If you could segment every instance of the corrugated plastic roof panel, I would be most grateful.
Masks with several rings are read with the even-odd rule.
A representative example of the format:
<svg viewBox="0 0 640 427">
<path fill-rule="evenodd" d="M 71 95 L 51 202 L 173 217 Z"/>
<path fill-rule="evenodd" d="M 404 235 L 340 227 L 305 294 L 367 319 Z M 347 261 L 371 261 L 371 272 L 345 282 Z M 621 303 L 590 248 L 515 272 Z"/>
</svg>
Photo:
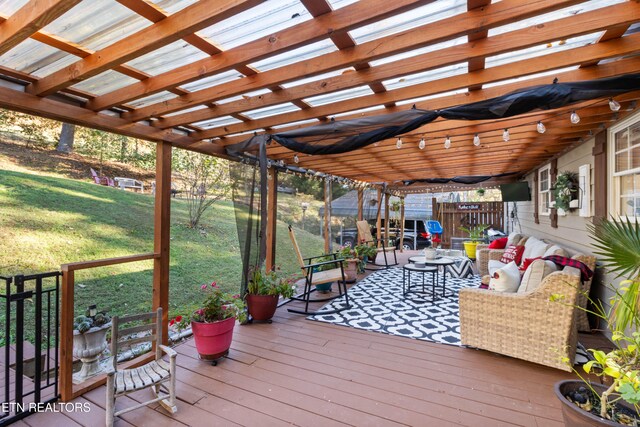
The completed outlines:
<svg viewBox="0 0 640 427">
<path fill-rule="evenodd" d="M 153 3 L 169 14 L 173 14 L 197 2 L 199 0 L 149 0 Z"/>
<path fill-rule="evenodd" d="M 225 72 L 217 74 L 207 77 L 182 85 L 181 87 L 192 92 L 216 86 L 242 77 L 244 76 L 235 70 L 230 70 Z"/>
<path fill-rule="evenodd" d="M 306 98 L 305 101 L 313 107 L 332 103 L 355 98 L 367 95 L 370 95 L 374 93 L 369 86 L 361 86 L 359 87 L 353 88 L 345 90 L 317 96 Z"/>
<path fill-rule="evenodd" d="M 240 123 L 242 121 L 230 116 L 222 116 L 224 117 L 219 117 L 212 119 L 207 120 L 193 123 L 193 125 L 200 127 L 204 129 L 208 129 L 227 125 Z"/>
<path fill-rule="evenodd" d="M 320 41 L 303 46 L 296 49 L 289 50 L 280 54 L 252 63 L 251 66 L 262 72 L 281 67 L 302 61 L 311 59 L 324 54 L 336 51 L 338 49 L 330 39 L 325 39 Z"/>
<path fill-rule="evenodd" d="M 300 108 L 290 102 L 280 104 L 257 109 L 241 113 L 251 119 L 258 119 L 272 116 L 276 115 L 300 110 Z"/>
<path fill-rule="evenodd" d="M 75 56 L 59 50 L 32 39 L 27 39 L 0 57 L 0 65 L 37 76 L 38 77 L 43 77 L 76 62 L 79 58 Z"/>
<path fill-rule="evenodd" d="M 138 82 L 138 80 L 112 70 L 108 70 L 104 72 L 80 82 L 71 87 L 98 95 L 102 95 Z"/>
<path fill-rule="evenodd" d="M 179 40 L 154 51 L 150 52 L 131 61 L 127 64 L 137 69 L 152 75 L 157 75 L 204 58 L 209 56 L 209 55 L 188 43 L 182 40 Z"/>
<path fill-rule="evenodd" d="M 128 105 L 137 108 L 143 107 L 171 99 L 175 98 L 178 96 L 175 94 L 167 91 L 163 91 L 158 93 L 142 98 L 137 99 L 128 103 Z"/>
<path fill-rule="evenodd" d="M 18 10 L 28 2 L 28 0 L 0 0 L 0 14 L 6 16 L 10 16 Z"/>
<path fill-rule="evenodd" d="M 392 90 L 415 85 L 435 80 L 443 79 L 444 78 L 467 73 L 468 69 L 467 63 L 457 64 L 410 75 L 385 81 L 382 82 L 387 90 Z"/>
</svg>

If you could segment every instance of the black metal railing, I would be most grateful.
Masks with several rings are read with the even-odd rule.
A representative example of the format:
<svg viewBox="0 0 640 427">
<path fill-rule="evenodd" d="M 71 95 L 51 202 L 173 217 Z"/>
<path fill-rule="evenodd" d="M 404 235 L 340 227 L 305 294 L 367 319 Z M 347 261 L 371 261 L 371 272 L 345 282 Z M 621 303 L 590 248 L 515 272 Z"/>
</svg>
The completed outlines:
<svg viewBox="0 0 640 427">
<path fill-rule="evenodd" d="M 37 404 L 46 404 L 58 399 L 59 355 L 58 347 L 59 337 L 59 316 L 60 272 L 51 272 L 31 275 L 19 275 L 12 277 L 0 277 L 0 284 L 4 283 L 5 288 L 0 297 L 0 302 L 4 308 L 4 316 L 0 316 L 0 324 L 3 323 L 3 349 L 0 360 L 4 390 L 3 397 L 0 401 L 0 426 L 4 426 L 24 417 L 34 410 Z"/>
</svg>

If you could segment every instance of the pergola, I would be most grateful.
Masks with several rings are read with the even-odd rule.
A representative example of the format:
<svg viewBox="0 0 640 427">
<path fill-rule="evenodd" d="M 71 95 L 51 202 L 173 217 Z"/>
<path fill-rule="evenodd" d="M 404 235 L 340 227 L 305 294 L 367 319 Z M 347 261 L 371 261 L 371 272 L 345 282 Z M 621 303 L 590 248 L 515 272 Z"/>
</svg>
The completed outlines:
<svg viewBox="0 0 640 427">
<path fill-rule="evenodd" d="M 335 120 L 377 115 L 412 108 L 437 109 L 489 99 L 521 88 L 550 83 L 590 80 L 640 72 L 640 4 L 636 1 L 600 0 L 506 0 L 493 3 L 489 0 L 361 0 L 198 0 L 0 0 L 0 107 L 157 142 L 157 185 L 155 219 L 155 244 L 153 253 L 63 266 L 64 277 L 62 307 L 62 391 L 64 400 L 83 391 L 71 387 L 71 319 L 73 315 L 73 270 L 154 258 L 154 307 L 168 307 L 168 294 L 171 151 L 174 147 L 227 158 L 225 146 L 243 141 L 255 133 L 284 131 Z M 392 138 L 352 152 L 333 155 L 299 155 L 277 144 L 268 145 L 268 158 L 336 176 L 400 188 L 400 181 L 461 176 L 509 174 L 510 181 L 568 150 L 634 110 L 640 90 L 615 97 L 621 108 L 613 112 L 604 98 L 552 110 L 536 111 L 502 120 L 438 120 L 403 136 L 400 149 Z M 267 249 L 272 252 L 275 212 L 270 211 Z M 569 120 L 573 110 L 581 116 L 578 124 Z M 509 129 L 509 142 L 503 141 L 503 130 Z M 537 130 L 538 121 L 547 128 L 543 134 Z M 452 142 L 449 149 L 442 146 L 446 137 Z M 482 139 L 478 146 L 472 142 L 476 134 Z"/>
</svg>

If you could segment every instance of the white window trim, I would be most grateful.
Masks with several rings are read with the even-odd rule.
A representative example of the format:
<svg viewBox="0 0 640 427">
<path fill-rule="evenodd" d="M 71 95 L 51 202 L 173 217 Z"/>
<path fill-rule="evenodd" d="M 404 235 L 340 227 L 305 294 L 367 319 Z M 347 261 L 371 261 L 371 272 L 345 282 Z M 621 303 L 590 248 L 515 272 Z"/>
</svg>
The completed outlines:
<svg viewBox="0 0 640 427">
<path fill-rule="evenodd" d="M 538 193 L 538 209 L 539 215 L 550 216 L 551 212 L 551 208 L 544 210 L 543 197 L 546 199 L 546 193 L 551 192 L 550 188 L 552 184 L 551 181 L 551 165 L 550 163 L 538 169 L 538 187 L 536 190 Z M 543 171 L 547 171 L 549 189 L 545 191 L 540 191 L 541 181 L 541 175 Z"/>
<path fill-rule="evenodd" d="M 618 206 L 620 197 L 619 192 L 619 185 L 614 178 L 628 174 L 638 173 L 639 168 L 623 172 L 615 172 L 615 134 L 620 131 L 640 121 L 640 111 L 639 111 L 611 127 L 607 131 L 607 163 L 608 167 L 607 174 L 607 186 L 608 202 L 607 200 L 608 215 L 616 218 L 620 216 Z M 636 222 L 640 221 L 640 217 L 637 216 L 628 218 L 632 221 Z"/>
</svg>

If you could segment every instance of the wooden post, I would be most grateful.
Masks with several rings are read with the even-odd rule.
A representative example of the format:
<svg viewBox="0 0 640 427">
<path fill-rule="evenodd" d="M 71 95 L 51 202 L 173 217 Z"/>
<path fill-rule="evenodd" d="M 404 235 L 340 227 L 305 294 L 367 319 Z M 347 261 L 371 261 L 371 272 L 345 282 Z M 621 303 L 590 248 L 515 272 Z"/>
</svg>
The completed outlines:
<svg viewBox="0 0 640 427">
<path fill-rule="evenodd" d="M 607 130 L 598 133 L 595 137 L 595 143 L 592 152 L 594 158 L 593 175 L 593 180 L 594 210 L 593 214 L 595 222 L 606 219 L 608 210 L 607 187 Z M 587 204 L 591 201 L 585 201 Z M 590 186 L 590 183 L 585 184 Z"/>
<path fill-rule="evenodd" d="M 63 265 L 62 272 L 61 303 L 60 318 L 60 386 L 61 400 L 67 402 L 73 399 L 73 384 L 72 380 L 73 370 L 73 335 L 74 311 L 74 270 L 69 270 Z"/>
<path fill-rule="evenodd" d="M 378 245 L 379 246 L 380 245 L 381 235 L 381 228 L 382 224 L 381 219 L 381 212 L 382 194 L 382 190 L 378 188 L 377 193 L 377 206 L 376 227 L 376 237 Z"/>
<path fill-rule="evenodd" d="M 153 283 L 153 309 L 162 308 L 163 318 L 163 326 L 162 335 L 164 344 L 168 344 L 169 290 L 170 235 L 171 174 L 171 167 L 172 145 L 167 142 L 161 142 L 156 145 L 156 185 L 154 219 L 154 252 L 157 256 L 154 260 Z"/>
<path fill-rule="evenodd" d="M 554 184 L 557 178 L 558 171 L 557 166 L 557 159 L 553 159 L 551 162 L 550 175 L 550 185 Z M 557 208 L 551 208 L 550 211 L 550 224 L 552 228 L 558 228 L 558 217 Z"/>
<path fill-rule="evenodd" d="M 268 181 L 268 214 L 267 218 L 266 247 L 267 253 L 265 263 L 267 271 L 273 270 L 275 266 L 276 246 L 277 197 L 278 176 L 278 172 L 276 168 L 271 168 L 267 171 L 270 178 Z"/>
<path fill-rule="evenodd" d="M 401 197 L 400 212 L 400 251 L 402 254 L 403 250 L 404 235 L 405 227 L 405 197 Z M 416 242 L 417 240 L 417 235 L 416 237 Z"/>
<path fill-rule="evenodd" d="M 533 183 L 534 207 L 534 211 L 533 215 L 535 224 L 540 224 L 539 215 L 539 168 L 534 171 Z"/>
<path fill-rule="evenodd" d="M 384 210 L 385 208 L 384 230 L 385 228 L 384 237 L 384 242 L 383 247 L 384 247 L 388 246 L 389 242 L 389 236 L 390 214 L 390 194 L 386 193 L 384 197 L 385 199 L 385 203 Z"/>
<path fill-rule="evenodd" d="M 358 189 L 357 192 L 357 210 L 358 208 L 357 219 L 358 221 L 362 221 L 364 218 L 363 206 L 364 200 L 364 193 L 363 189 Z"/>
<path fill-rule="evenodd" d="M 331 235 L 329 226 L 331 215 L 330 208 L 331 210 L 331 205 L 330 201 L 331 195 L 331 181 L 325 178 L 324 185 L 324 223 L 323 227 L 324 241 L 324 249 L 325 253 L 329 253 L 331 248 Z"/>
</svg>

